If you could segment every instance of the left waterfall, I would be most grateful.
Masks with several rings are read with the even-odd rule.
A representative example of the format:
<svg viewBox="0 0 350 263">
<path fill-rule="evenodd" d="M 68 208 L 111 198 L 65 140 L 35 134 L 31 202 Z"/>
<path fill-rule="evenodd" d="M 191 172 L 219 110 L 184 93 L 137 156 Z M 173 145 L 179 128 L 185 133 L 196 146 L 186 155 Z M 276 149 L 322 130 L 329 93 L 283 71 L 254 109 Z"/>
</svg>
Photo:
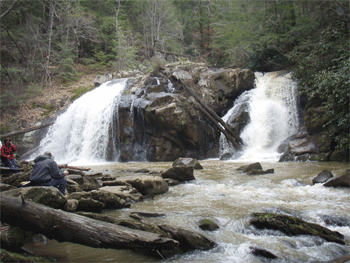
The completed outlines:
<svg viewBox="0 0 350 263">
<path fill-rule="evenodd" d="M 46 151 L 50 151 L 53 155 L 58 163 L 73 163 L 78 164 L 102 162 L 109 160 L 113 161 L 117 160 L 117 151 L 113 142 L 116 135 L 113 127 L 119 125 L 113 125 L 113 120 L 115 116 L 118 121 L 118 107 L 117 108 L 122 92 L 126 86 L 127 79 L 120 79 L 107 82 L 87 93 L 72 103 L 66 111 L 57 118 L 55 122 L 50 128 L 46 136 L 40 143 L 38 151 L 30 157 L 34 158 Z"/>
</svg>

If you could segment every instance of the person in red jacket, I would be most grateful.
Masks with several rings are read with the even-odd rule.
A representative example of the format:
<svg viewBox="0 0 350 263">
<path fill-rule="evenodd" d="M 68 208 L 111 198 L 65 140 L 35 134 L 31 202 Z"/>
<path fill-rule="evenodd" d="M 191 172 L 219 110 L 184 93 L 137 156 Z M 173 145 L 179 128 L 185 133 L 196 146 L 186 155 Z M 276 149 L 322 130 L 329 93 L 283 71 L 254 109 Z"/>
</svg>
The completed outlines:
<svg viewBox="0 0 350 263">
<path fill-rule="evenodd" d="M 15 169 L 19 168 L 19 167 L 15 159 L 14 153 L 18 150 L 17 149 L 10 138 L 6 138 L 4 141 L 4 143 L 1 148 L 1 161 L 8 167 L 12 169 Z"/>
</svg>

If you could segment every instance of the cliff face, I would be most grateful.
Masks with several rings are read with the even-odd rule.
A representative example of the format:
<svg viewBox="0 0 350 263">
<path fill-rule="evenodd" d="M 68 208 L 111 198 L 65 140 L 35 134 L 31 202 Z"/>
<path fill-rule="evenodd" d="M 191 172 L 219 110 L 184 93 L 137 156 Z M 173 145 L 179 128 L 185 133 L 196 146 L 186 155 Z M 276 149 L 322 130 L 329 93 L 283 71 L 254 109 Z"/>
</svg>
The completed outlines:
<svg viewBox="0 0 350 263">
<path fill-rule="evenodd" d="M 171 161 L 181 157 L 193 157 L 199 159 L 219 157 L 219 131 L 209 119 L 204 115 L 191 95 L 183 86 L 186 85 L 211 109 L 221 116 L 233 105 L 233 101 L 243 92 L 254 87 L 254 72 L 243 69 L 230 69 L 213 71 L 200 64 L 169 64 L 158 73 L 157 77 L 148 75 L 139 76 L 129 80 L 128 87 L 121 98 L 118 110 L 118 118 L 115 122 L 119 128 L 118 148 L 121 161 L 141 160 L 156 161 Z"/>
<path fill-rule="evenodd" d="M 139 72 L 121 72 L 117 74 L 100 75 L 95 78 L 95 87 L 104 82 L 117 78 L 129 78 L 127 84 L 114 115 L 113 124 L 110 130 L 110 145 L 107 156 L 108 160 L 113 160 L 117 157 L 119 161 L 172 161 L 180 157 L 192 157 L 197 159 L 214 158 L 219 157 L 219 145 L 220 131 L 213 121 L 204 114 L 200 106 L 185 87 L 185 85 L 212 110 L 221 118 L 232 107 L 235 100 L 243 92 L 254 88 L 254 73 L 246 69 L 208 69 L 205 64 L 185 62 L 169 64 L 152 74 L 146 74 Z M 334 144 L 330 130 L 325 130 L 323 118 L 325 109 L 321 107 L 314 107 L 307 110 L 302 117 L 303 121 L 300 133 L 288 138 L 279 148 L 280 153 L 283 153 L 280 161 L 305 161 L 309 160 L 322 161 L 344 161 L 349 157 L 334 150 Z M 27 134 L 24 139 L 16 144 L 20 155 L 36 146 L 45 133 L 44 129 L 35 133 Z M 233 119 L 229 119 L 227 123 L 238 135 L 249 121 L 248 108 L 243 104 L 239 114 Z"/>
</svg>

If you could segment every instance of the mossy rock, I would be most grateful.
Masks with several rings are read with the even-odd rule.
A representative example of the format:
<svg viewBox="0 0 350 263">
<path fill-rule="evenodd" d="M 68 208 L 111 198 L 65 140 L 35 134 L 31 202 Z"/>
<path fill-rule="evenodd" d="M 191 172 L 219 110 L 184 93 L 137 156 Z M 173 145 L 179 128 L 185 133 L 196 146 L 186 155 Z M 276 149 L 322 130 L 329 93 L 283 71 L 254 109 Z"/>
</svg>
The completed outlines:
<svg viewBox="0 0 350 263">
<path fill-rule="evenodd" d="M 329 242 L 333 242 L 341 244 L 345 244 L 343 237 L 340 233 L 328 229 L 319 225 L 313 223 L 309 223 L 299 218 L 285 215 L 270 213 L 254 213 L 253 216 L 249 223 L 259 229 L 267 229 L 278 230 L 290 236 L 303 235 L 309 235 L 318 236 L 324 239 Z"/>
</svg>

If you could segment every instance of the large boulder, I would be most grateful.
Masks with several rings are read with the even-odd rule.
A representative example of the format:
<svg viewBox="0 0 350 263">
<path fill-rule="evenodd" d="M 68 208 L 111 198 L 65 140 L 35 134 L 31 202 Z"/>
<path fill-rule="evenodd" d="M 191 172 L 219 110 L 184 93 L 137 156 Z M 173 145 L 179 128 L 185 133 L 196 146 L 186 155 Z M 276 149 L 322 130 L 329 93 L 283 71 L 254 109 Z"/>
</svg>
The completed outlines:
<svg viewBox="0 0 350 263">
<path fill-rule="evenodd" d="M 346 171 L 344 171 L 346 172 L 342 175 L 326 182 L 323 186 L 328 187 L 344 187 L 349 188 L 350 186 L 350 169 Z"/>
<path fill-rule="evenodd" d="M 193 158 L 182 158 L 182 157 L 175 160 L 172 166 L 192 166 L 195 170 L 198 169 L 203 169 L 202 165 L 199 163 L 197 159 Z"/>
<path fill-rule="evenodd" d="M 333 175 L 330 171 L 326 170 L 323 170 L 323 171 L 319 173 L 316 177 L 312 179 L 312 183 L 313 185 L 317 183 L 323 183 L 327 181 L 328 180 L 333 177 Z"/>
<path fill-rule="evenodd" d="M 195 179 L 194 174 L 194 168 L 191 166 L 177 166 L 169 168 L 167 171 L 166 171 L 161 174 L 162 177 L 164 178 L 168 178 L 176 180 L 180 182 L 188 181 L 193 180 Z"/>
<path fill-rule="evenodd" d="M 86 207 L 90 207 L 86 204 L 90 201 L 91 205 L 99 208 L 114 209 L 129 207 L 125 200 L 119 197 L 115 194 L 106 191 L 98 190 L 94 190 L 96 191 L 86 192 L 77 192 L 70 194 L 70 198 L 75 199 L 79 201 L 79 205 L 78 210 L 85 210 Z"/>
<path fill-rule="evenodd" d="M 120 185 L 118 186 L 104 186 L 100 188 L 100 190 L 108 192 L 115 194 L 128 202 L 138 202 L 143 200 L 144 198 L 144 196 L 135 188 L 130 185 Z"/>
<path fill-rule="evenodd" d="M 199 249 L 204 250 L 208 250 L 213 248 L 216 244 L 215 242 L 207 238 L 201 234 L 180 228 L 176 228 L 168 225 L 158 225 L 159 228 L 170 235 L 170 238 L 177 240 L 180 244 L 179 248 L 183 250 L 184 251 L 189 251 Z"/>
<path fill-rule="evenodd" d="M 27 200 L 42 204 L 53 208 L 63 208 L 67 201 L 66 199 L 57 188 L 53 187 L 39 186 L 41 187 L 26 187 L 10 190 L 3 193 L 9 196 L 16 197 L 22 196 L 24 200 L 28 199 Z"/>
<path fill-rule="evenodd" d="M 308 235 L 317 236 L 322 238 L 329 242 L 334 242 L 345 245 L 345 243 L 341 234 L 335 231 L 332 231 L 322 226 L 313 223 L 309 223 L 299 218 L 286 215 L 269 213 L 254 213 L 252 219 L 250 220 L 250 224 L 259 229 L 267 229 L 278 230 L 290 236 L 303 235 Z"/>
<path fill-rule="evenodd" d="M 130 176 L 124 176 L 116 178 L 114 182 L 117 185 L 126 185 L 128 184 L 137 189 L 141 194 L 145 196 L 150 195 L 154 195 L 161 194 L 167 192 L 169 188 L 167 184 L 162 177 L 158 176 L 146 175 L 132 175 Z"/>
</svg>

